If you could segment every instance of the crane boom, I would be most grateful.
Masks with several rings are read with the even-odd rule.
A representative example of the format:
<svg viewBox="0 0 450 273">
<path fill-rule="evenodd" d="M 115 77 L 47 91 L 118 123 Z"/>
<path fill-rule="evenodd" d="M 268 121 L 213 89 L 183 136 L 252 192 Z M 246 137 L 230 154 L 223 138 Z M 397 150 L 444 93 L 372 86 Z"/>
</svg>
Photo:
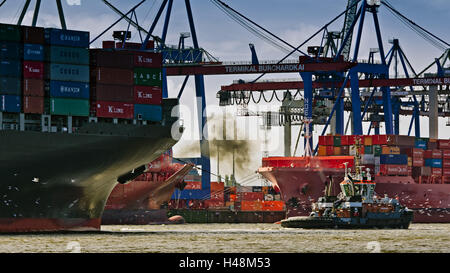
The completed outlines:
<svg viewBox="0 0 450 273">
<path fill-rule="evenodd" d="M 345 19 L 343 29 L 341 33 L 341 39 L 344 40 L 344 38 L 347 32 L 349 32 L 351 27 L 352 23 L 355 19 L 356 14 L 357 10 L 357 4 L 358 0 L 348 0 L 347 9 L 347 11 L 345 15 Z M 348 60 L 351 45 L 352 41 L 352 33 L 350 33 L 347 41 L 343 48 L 342 53 L 343 57 L 344 55 L 344 60 Z"/>
</svg>

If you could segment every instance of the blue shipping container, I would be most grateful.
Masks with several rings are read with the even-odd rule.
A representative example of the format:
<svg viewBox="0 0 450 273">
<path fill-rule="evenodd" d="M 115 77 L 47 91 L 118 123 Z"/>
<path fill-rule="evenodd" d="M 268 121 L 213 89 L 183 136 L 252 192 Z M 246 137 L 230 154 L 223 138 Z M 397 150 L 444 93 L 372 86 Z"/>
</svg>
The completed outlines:
<svg viewBox="0 0 450 273">
<path fill-rule="evenodd" d="M 0 95 L 0 111 L 3 112 L 9 112 L 20 113 L 21 111 L 21 96 L 5 95 Z"/>
<path fill-rule="evenodd" d="M 70 98 L 89 99 L 90 95 L 89 88 L 89 83 L 81 82 L 56 81 L 51 81 L 46 85 L 46 89 L 49 93 L 50 97 L 61 98 Z"/>
<path fill-rule="evenodd" d="M 442 168 L 442 159 L 425 159 L 425 166 L 428 166 L 434 168 Z"/>
<path fill-rule="evenodd" d="M 89 65 L 89 49 L 85 48 L 76 47 L 58 46 L 52 46 L 46 49 L 46 61 L 53 63 L 74 64 L 85 65 Z"/>
<path fill-rule="evenodd" d="M 380 164 L 385 164 L 400 165 L 404 165 L 408 164 L 408 158 L 406 154 L 381 154 L 380 157 Z"/>
<path fill-rule="evenodd" d="M 48 73 L 47 78 L 50 80 L 64 81 L 85 82 L 89 82 L 90 73 L 89 66 L 85 65 L 60 64 L 59 64 L 51 63 L 46 69 L 46 73 Z"/>
<path fill-rule="evenodd" d="M 43 45 L 35 44 L 24 44 L 24 48 L 23 57 L 24 60 L 35 61 L 44 61 L 44 47 Z"/>
<path fill-rule="evenodd" d="M 0 76 L 12 77 L 16 77 L 18 78 L 22 77 L 22 62 L 18 61 L 8 60 L 1 60 L 0 63 Z"/>
<path fill-rule="evenodd" d="M 425 149 L 426 151 L 428 144 L 427 146 L 427 141 L 424 139 L 417 138 L 415 139 L 415 143 L 414 147 L 417 148 Z"/>
<path fill-rule="evenodd" d="M 0 77 L 0 94 L 5 95 L 11 95 L 20 96 L 22 93 L 22 83 L 21 78 L 9 77 Z"/>
<path fill-rule="evenodd" d="M 49 28 L 45 29 L 45 43 L 53 45 L 58 45 L 74 47 L 78 47 L 89 48 L 89 32 L 82 31 L 68 30 Z"/>
<path fill-rule="evenodd" d="M 134 107 L 134 118 L 140 120 L 153 121 L 158 122 L 162 120 L 162 107 L 159 105 L 153 105 L 135 104 Z"/>
<path fill-rule="evenodd" d="M 22 58 L 22 51 L 23 49 L 21 44 L 20 43 L 12 42 L 0 42 L 0 59 L 3 60 L 21 60 Z"/>
</svg>

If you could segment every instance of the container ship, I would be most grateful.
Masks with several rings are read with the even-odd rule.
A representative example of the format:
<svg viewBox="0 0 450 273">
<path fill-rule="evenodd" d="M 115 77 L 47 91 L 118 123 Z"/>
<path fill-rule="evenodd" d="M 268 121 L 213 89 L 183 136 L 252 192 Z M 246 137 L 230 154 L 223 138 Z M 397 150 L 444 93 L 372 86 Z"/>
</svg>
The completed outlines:
<svg viewBox="0 0 450 273">
<path fill-rule="evenodd" d="M 286 203 L 288 217 L 309 215 L 311 211 L 311 203 L 317 201 L 319 197 L 323 195 L 324 186 L 334 180 L 334 195 L 339 192 L 338 183 L 343 180 L 346 162 L 349 167 L 353 167 L 356 150 L 354 143 L 359 137 L 364 145 L 359 148 L 361 156 L 361 162 L 365 167 L 365 172 L 376 182 L 376 193 L 381 197 L 385 195 L 398 198 L 401 203 L 410 209 L 414 210 L 414 222 L 425 223 L 450 223 L 450 140 L 441 140 L 397 135 L 331 136 L 319 136 L 318 156 L 310 157 L 268 157 L 262 159 L 262 167 L 258 169 L 259 173 L 272 183 L 273 187 L 280 190 L 282 198 Z"/>
<path fill-rule="evenodd" d="M 0 24 L 0 199 L 0 232 L 23 232 L 99 230 L 103 211 L 108 197 L 117 183 L 127 183 L 144 172 L 147 164 L 172 147 L 177 141 L 171 137 L 172 125 L 178 121 L 172 115 L 172 110 L 178 103 L 178 99 L 162 99 L 162 55 L 150 49 L 139 51 L 124 45 L 120 48 L 89 49 L 89 32 L 48 28 L 31 27 Z"/>
<path fill-rule="evenodd" d="M 102 225 L 120 225 L 124 224 L 131 225 L 160 224 L 167 224 L 174 223 L 167 217 L 167 204 L 176 188 L 182 190 L 185 186 L 184 178 L 195 165 L 189 164 L 172 163 L 171 151 L 165 153 L 155 160 L 148 164 L 147 169 L 144 174 L 137 177 L 132 183 L 116 185 L 108 198 L 102 218 Z"/>
</svg>

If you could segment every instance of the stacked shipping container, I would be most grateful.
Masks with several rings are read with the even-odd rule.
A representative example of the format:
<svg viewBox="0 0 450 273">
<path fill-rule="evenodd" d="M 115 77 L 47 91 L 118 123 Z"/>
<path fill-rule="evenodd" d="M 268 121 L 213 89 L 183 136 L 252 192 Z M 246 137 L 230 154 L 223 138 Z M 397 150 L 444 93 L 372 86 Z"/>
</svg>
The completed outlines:
<svg viewBox="0 0 450 273">
<path fill-rule="evenodd" d="M 139 120 L 160 121 L 162 120 L 162 58 L 160 54 L 140 52 L 136 52 L 133 59 L 134 65 L 134 99 L 135 103 L 134 108 L 134 117 Z"/>
<path fill-rule="evenodd" d="M 178 200 L 172 199 L 169 203 L 169 207 L 173 209 L 190 207 L 188 208 L 192 209 L 230 209 L 234 211 L 285 211 L 285 205 L 279 193 L 275 192 L 273 188 L 268 186 L 249 186 L 225 187 L 223 182 L 211 182 L 211 193 L 208 200 L 189 200 L 187 203 L 182 200 Z M 190 176 L 187 176 L 188 182 L 193 182 Z"/>
<path fill-rule="evenodd" d="M 23 58 L 23 48 L 20 26 L 0 24 L 0 111 L 4 112 L 21 113 L 22 98 L 22 88 L 21 86 Z"/>
<path fill-rule="evenodd" d="M 318 156 L 355 155 L 355 139 L 360 137 L 361 141 L 360 151 L 362 164 L 371 169 L 372 174 L 388 176 L 412 176 L 419 183 L 450 183 L 450 179 L 445 176 L 450 174 L 450 140 L 440 140 L 412 137 L 408 136 L 384 135 L 360 136 L 351 135 L 349 136 L 319 136 Z"/>
<path fill-rule="evenodd" d="M 40 114 L 44 113 L 44 99 L 45 95 L 44 88 L 44 66 L 45 52 L 44 28 L 32 27 L 23 27 L 22 30 L 23 45 L 24 49 L 23 56 L 24 61 L 23 70 L 23 112 L 28 114 Z M 32 73 L 33 66 L 38 69 L 40 69 L 39 73 Z"/>
<path fill-rule="evenodd" d="M 89 39 L 89 33 L 80 31 L 33 27 L 0 24 L 0 45 L 1 49 L 0 78 L 0 93 L 2 102 L 0 111 L 13 113 L 38 114 L 72 115 L 77 116 L 88 116 L 89 83 L 89 57 L 88 53 Z"/>
<path fill-rule="evenodd" d="M 89 116 L 89 33 L 80 31 L 53 29 L 45 29 L 45 41 L 48 46 L 45 50 L 46 72 L 46 79 L 48 80 L 45 87 L 48 100 L 49 113 L 55 115 L 85 116 Z"/>
<path fill-rule="evenodd" d="M 162 61 L 161 54 L 149 52 L 144 52 L 110 49 L 96 49 L 91 51 L 91 58 L 92 106 L 91 110 L 97 117 L 134 119 L 158 122 L 162 120 L 162 110 L 161 106 L 162 102 Z"/>
</svg>

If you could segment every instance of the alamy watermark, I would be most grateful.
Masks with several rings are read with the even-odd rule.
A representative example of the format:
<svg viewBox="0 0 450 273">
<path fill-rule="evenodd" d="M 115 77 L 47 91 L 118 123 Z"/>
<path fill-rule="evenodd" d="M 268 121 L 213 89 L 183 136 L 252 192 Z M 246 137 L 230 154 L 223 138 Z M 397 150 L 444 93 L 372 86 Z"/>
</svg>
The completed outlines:
<svg viewBox="0 0 450 273">
<path fill-rule="evenodd" d="M 66 0 L 67 4 L 71 6 L 73 6 L 77 5 L 77 6 L 81 5 L 81 0 Z"/>
</svg>

